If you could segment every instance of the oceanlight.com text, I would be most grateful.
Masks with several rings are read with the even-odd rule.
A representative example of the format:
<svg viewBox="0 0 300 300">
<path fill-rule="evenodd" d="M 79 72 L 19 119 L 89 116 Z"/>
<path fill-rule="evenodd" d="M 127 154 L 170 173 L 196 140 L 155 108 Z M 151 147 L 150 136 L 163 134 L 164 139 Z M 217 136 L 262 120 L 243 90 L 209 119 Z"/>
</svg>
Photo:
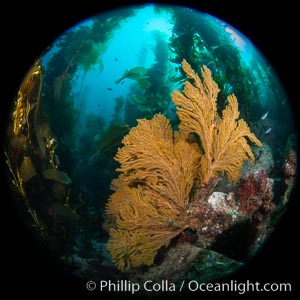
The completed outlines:
<svg viewBox="0 0 300 300">
<path fill-rule="evenodd" d="M 291 283 L 269 283 L 251 282 L 248 280 L 245 282 L 239 282 L 235 280 L 232 280 L 228 283 L 199 283 L 194 280 L 192 280 L 187 283 L 188 285 L 187 287 L 189 291 L 214 292 L 236 292 L 239 294 L 243 294 L 247 292 L 291 292 L 292 288 Z"/>
</svg>

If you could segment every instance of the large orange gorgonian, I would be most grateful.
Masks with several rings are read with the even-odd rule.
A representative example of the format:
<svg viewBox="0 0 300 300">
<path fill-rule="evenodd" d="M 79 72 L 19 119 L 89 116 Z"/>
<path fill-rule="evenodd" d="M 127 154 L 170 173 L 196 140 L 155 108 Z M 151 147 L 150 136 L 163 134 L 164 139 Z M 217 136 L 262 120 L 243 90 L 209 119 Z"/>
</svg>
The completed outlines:
<svg viewBox="0 0 300 300">
<path fill-rule="evenodd" d="M 179 131 L 186 134 L 193 133 L 197 134 L 201 142 L 199 149 L 201 153 L 200 180 L 201 184 L 207 184 L 210 179 L 220 173 L 226 173 L 228 179 L 234 181 L 238 179 L 243 162 L 249 158 L 254 163 L 254 156 L 248 143 L 247 138 L 261 148 L 262 144 L 250 130 L 246 123 L 243 119 L 238 120 L 239 115 L 237 98 L 234 94 L 227 96 L 228 104 L 222 112 L 222 117 L 217 112 L 217 97 L 219 90 L 218 86 L 212 77 L 210 70 L 204 65 L 201 71 L 203 82 L 199 77 L 184 59 L 181 65 L 187 76 L 192 82 L 186 81 L 183 92 L 175 91 L 172 98 L 177 110 L 178 115 L 180 120 Z"/>
<path fill-rule="evenodd" d="M 115 192 L 110 198 L 105 212 L 116 220 L 117 228 L 110 230 L 110 234 L 113 238 L 108 241 L 108 249 L 112 255 L 114 261 L 121 270 L 132 268 L 142 265 L 151 265 L 158 250 L 163 246 L 167 246 L 172 238 L 179 234 L 184 228 L 182 221 L 184 211 L 189 203 L 191 190 L 197 177 L 199 162 L 199 153 L 197 144 L 191 144 L 179 137 L 174 135 L 168 119 L 160 113 L 150 120 L 143 119 L 138 121 L 138 126 L 132 129 L 128 135 L 123 138 L 124 147 L 117 152 L 116 159 L 120 164 L 118 171 L 122 172 L 118 179 L 113 180 Z"/>
<path fill-rule="evenodd" d="M 248 159 L 254 162 L 254 156 L 248 143 L 247 138 L 258 146 L 262 146 L 261 142 L 252 133 L 244 120 L 238 120 L 239 115 L 237 99 L 234 95 L 228 96 L 228 105 L 223 111 L 221 117 L 217 112 L 217 98 L 219 89 L 208 68 L 204 66 L 201 71 L 202 81 L 187 62 L 183 60 L 182 65 L 184 72 L 191 81 L 186 81 L 183 92 L 175 91 L 172 98 L 177 110 L 180 121 L 178 132 L 173 132 L 168 119 L 163 114 L 156 114 L 151 120 L 141 119 L 136 127 L 132 128 L 122 141 L 123 147 L 119 148 L 115 158 L 121 164 L 117 170 L 121 174 L 112 182 L 113 192 L 106 207 L 106 214 L 112 218 L 115 225 L 110 230 L 110 237 L 107 247 L 112 256 L 114 262 L 121 271 L 134 268 L 143 265 L 151 266 L 158 251 L 162 246 L 168 246 L 169 241 L 189 226 L 185 221 L 188 216 L 187 209 L 192 199 L 193 188 L 195 184 L 206 185 L 210 179 L 225 173 L 230 181 L 238 179 L 243 162 Z M 191 139 L 189 134 L 196 134 L 200 139 Z"/>
</svg>

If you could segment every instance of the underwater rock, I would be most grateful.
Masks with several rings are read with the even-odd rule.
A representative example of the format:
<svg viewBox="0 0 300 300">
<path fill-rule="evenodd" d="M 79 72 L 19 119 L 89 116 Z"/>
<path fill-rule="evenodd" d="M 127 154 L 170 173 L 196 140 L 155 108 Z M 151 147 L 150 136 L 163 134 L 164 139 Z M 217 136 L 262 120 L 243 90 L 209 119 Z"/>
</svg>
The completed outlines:
<svg viewBox="0 0 300 300">
<path fill-rule="evenodd" d="M 241 177 L 248 177 L 250 173 L 259 173 L 263 171 L 268 173 L 274 166 L 274 161 L 271 148 L 268 144 L 264 142 L 262 148 L 259 148 L 255 146 L 252 148 L 256 161 L 255 159 L 255 164 L 251 164 L 250 160 L 245 162 L 241 170 Z"/>
<path fill-rule="evenodd" d="M 288 201 L 291 194 L 293 188 L 295 184 L 297 167 L 297 158 L 296 145 L 295 141 L 296 137 L 292 135 L 291 135 L 288 140 L 285 159 L 283 166 L 284 178 L 285 187 L 285 191 L 283 195 L 282 200 L 283 205 L 285 205 Z"/>
<path fill-rule="evenodd" d="M 231 259 L 239 261 L 244 261 L 248 258 L 249 252 L 249 245 L 253 240 L 253 238 L 250 242 L 252 235 L 248 234 L 251 230 L 252 226 L 250 218 L 246 217 L 227 228 L 220 234 L 216 235 L 209 248 L 209 249 L 219 253 Z"/>
<path fill-rule="evenodd" d="M 296 150 L 293 146 L 289 146 L 287 150 L 286 158 L 284 164 L 284 172 L 285 178 L 295 177 L 296 176 L 297 164 L 297 155 Z"/>
<path fill-rule="evenodd" d="M 231 205 L 229 204 L 231 201 L 233 196 L 231 193 L 227 194 L 222 192 L 213 192 L 208 199 L 208 203 L 211 204 L 212 208 L 217 212 L 221 212 L 229 214 L 231 214 L 234 219 L 237 216 L 238 212 L 238 206 L 233 207 L 231 203 Z"/>
<path fill-rule="evenodd" d="M 266 172 L 262 171 L 258 173 L 252 173 L 246 178 L 241 178 L 239 182 L 237 183 L 235 191 L 235 197 L 239 204 L 239 211 L 248 219 L 246 223 L 246 228 L 235 228 L 237 236 L 236 240 L 240 241 L 245 240 L 239 247 L 240 249 L 244 249 L 237 254 L 242 256 L 240 258 L 245 259 L 254 255 L 261 246 L 266 238 L 273 230 L 272 226 L 270 224 L 270 217 L 275 208 L 273 201 L 274 194 L 273 191 L 274 179 L 268 178 Z M 232 233 L 223 233 L 223 240 L 228 240 Z M 224 249 L 228 249 L 231 247 L 223 247 Z M 221 244 L 220 239 L 217 243 Z"/>
<path fill-rule="evenodd" d="M 141 274 L 136 274 L 132 276 L 132 280 L 143 283 L 147 280 L 151 280 L 157 282 L 167 279 L 174 284 L 179 286 L 182 280 L 195 280 L 199 282 L 209 282 L 221 277 L 226 276 L 239 269 L 245 264 L 217 252 L 186 243 L 187 244 L 178 244 L 174 247 L 168 250 L 162 263 L 161 264 L 152 266 L 149 270 Z"/>
<path fill-rule="evenodd" d="M 148 271 L 142 274 L 135 275 L 134 279 L 141 282 L 145 282 L 147 280 L 151 280 L 156 281 L 163 280 L 167 278 L 172 282 L 180 281 L 184 276 L 189 269 L 189 264 L 193 262 L 201 250 L 201 248 L 195 246 L 188 243 L 183 244 L 178 244 L 174 247 L 169 249 L 165 255 L 163 262 L 159 265 L 155 265 L 151 267 Z"/>
<path fill-rule="evenodd" d="M 254 214 L 258 213 L 260 208 L 268 206 L 271 211 L 274 204 L 272 204 L 273 195 L 273 191 L 274 179 L 268 178 L 265 172 L 262 171 L 258 173 L 252 173 L 246 178 L 241 178 L 237 185 L 235 192 L 235 196 L 239 202 L 240 206 L 240 211 L 243 215 L 252 217 Z"/>
<path fill-rule="evenodd" d="M 220 192 L 214 192 L 209 196 L 208 200 L 205 200 L 201 197 L 195 200 L 193 204 L 192 212 L 193 216 L 191 219 L 192 228 L 196 230 L 198 234 L 198 239 L 197 244 L 201 245 L 201 247 L 206 248 L 210 247 L 215 240 L 218 235 L 220 235 L 230 227 L 244 220 L 243 215 L 239 212 L 238 207 L 234 202 L 232 193 L 227 194 Z"/>
<path fill-rule="evenodd" d="M 236 260 L 245 260 L 255 252 L 262 244 L 265 238 L 272 230 L 268 224 L 270 215 L 274 209 L 273 198 L 273 187 L 274 181 L 266 176 L 266 172 L 261 172 L 257 174 L 251 174 L 248 178 L 243 178 L 235 185 L 231 186 L 231 190 L 227 193 L 214 191 L 207 197 L 203 196 L 202 188 L 198 188 L 196 192 L 194 201 L 189 208 L 190 217 L 186 219 L 187 226 L 197 232 L 198 238 L 196 245 L 207 249 L 211 249 Z M 217 187 L 222 190 L 222 184 Z"/>
<path fill-rule="evenodd" d="M 55 169 L 47 169 L 43 171 L 43 175 L 45 179 L 47 179 L 59 182 L 63 184 L 67 185 L 71 184 L 71 180 L 67 174 L 65 172 L 59 171 Z"/>
<path fill-rule="evenodd" d="M 210 282 L 218 278 L 225 277 L 241 268 L 244 264 L 244 263 L 230 258 L 217 252 L 211 250 L 205 249 L 201 249 L 195 260 L 190 264 L 190 268 L 188 272 L 185 276 L 185 279 L 195 280 L 198 282 Z"/>
</svg>

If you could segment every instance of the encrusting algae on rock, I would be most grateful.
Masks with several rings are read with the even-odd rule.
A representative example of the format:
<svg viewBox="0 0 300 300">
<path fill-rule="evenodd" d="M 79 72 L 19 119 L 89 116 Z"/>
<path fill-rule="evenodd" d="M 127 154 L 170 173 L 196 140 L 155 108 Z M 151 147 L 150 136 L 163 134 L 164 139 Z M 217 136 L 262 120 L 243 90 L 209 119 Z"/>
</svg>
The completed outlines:
<svg viewBox="0 0 300 300">
<path fill-rule="evenodd" d="M 118 169 L 120 176 L 112 182 L 113 192 L 106 207 L 106 216 L 111 219 L 112 226 L 109 231 L 111 237 L 108 242 L 107 247 L 112 257 L 113 261 L 121 271 L 136 268 L 143 265 L 151 266 L 159 249 L 168 246 L 171 240 L 185 229 L 189 228 L 189 205 L 193 198 L 193 187 L 207 185 L 209 181 L 221 174 L 226 174 L 228 179 L 234 181 L 238 179 L 243 162 L 248 159 L 254 162 L 254 156 L 246 139 L 261 147 L 261 143 L 249 129 L 245 121 L 241 119 L 237 120 L 239 116 L 237 98 L 233 95 L 228 96 L 228 104 L 219 117 L 216 102 L 219 90 L 218 86 L 213 79 L 210 70 L 204 66 L 201 70 L 202 80 L 184 59 L 182 65 L 184 71 L 191 82 L 186 81 L 183 92 L 175 91 L 172 98 L 177 110 L 180 122 L 178 131 L 173 131 L 168 119 L 163 114 L 156 114 L 151 120 L 141 119 L 136 127 L 132 128 L 122 141 L 125 147 L 119 148 L 115 158 L 121 164 Z M 192 137 L 196 134 L 199 139 Z"/>
</svg>

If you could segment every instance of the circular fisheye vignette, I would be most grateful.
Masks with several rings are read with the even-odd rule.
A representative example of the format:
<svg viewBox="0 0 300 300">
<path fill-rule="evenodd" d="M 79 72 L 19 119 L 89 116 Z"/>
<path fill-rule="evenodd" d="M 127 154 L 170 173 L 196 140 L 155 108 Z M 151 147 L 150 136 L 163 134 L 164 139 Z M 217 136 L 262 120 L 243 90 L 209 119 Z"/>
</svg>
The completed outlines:
<svg viewBox="0 0 300 300">
<path fill-rule="evenodd" d="M 47 52 L 37 59 L 25 77 L 17 93 L 7 130 L 5 153 L 11 188 L 25 222 L 49 254 L 62 263 L 76 276 L 96 280 L 100 278 L 126 278 L 140 282 L 162 278 L 166 274 L 170 274 L 168 280 L 176 285 L 184 278 L 192 278 L 203 282 L 224 277 L 239 269 L 259 250 L 272 231 L 289 198 L 294 185 L 296 173 L 296 142 L 291 111 L 286 94 L 271 66 L 248 39 L 227 23 L 212 16 L 186 7 L 148 4 L 112 10 L 88 19 L 64 32 Z"/>
</svg>

